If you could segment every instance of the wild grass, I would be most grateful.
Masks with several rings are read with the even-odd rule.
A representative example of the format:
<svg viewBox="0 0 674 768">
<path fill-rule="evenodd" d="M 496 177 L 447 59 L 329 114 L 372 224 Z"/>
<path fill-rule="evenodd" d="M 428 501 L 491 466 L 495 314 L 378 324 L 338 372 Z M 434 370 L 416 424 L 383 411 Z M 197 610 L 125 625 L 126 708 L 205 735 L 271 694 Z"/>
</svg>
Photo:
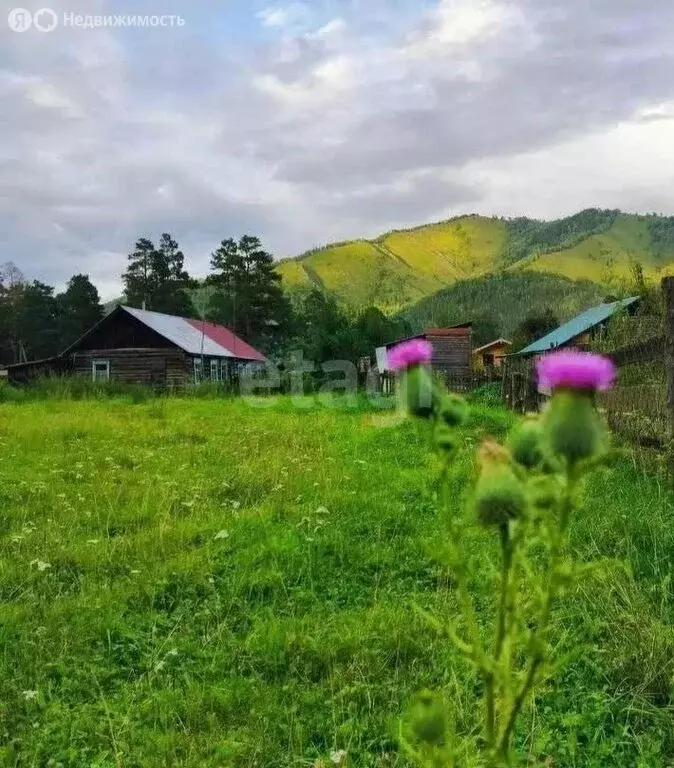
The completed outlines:
<svg viewBox="0 0 674 768">
<path fill-rule="evenodd" d="M 443 561 L 446 524 L 434 501 L 439 461 L 416 426 L 375 405 L 330 410 L 280 397 L 269 407 L 253 407 L 242 400 L 172 398 L 135 403 L 114 398 L 73 400 L 51 398 L 0 404 L 0 765 L 291 767 L 333 765 L 331 751 L 344 749 L 351 768 L 408 766 L 397 747 L 397 721 L 416 691 L 439 688 L 453 705 L 460 728 L 474 728 L 477 682 L 470 670 L 415 612 L 415 604 L 437 614 L 456 611 L 453 583 Z M 674 720 L 671 709 L 674 668 L 674 608 L 671 578 L 674 555 L 673 497 L 670 491 L 625 460 L 593 479 L 586 506 L 575 522 L 571 539 L 580 559 L 593 566 L 554 616 L 563 667 L 530 709 L 517 737 L 520 750 L 540 766 L 666 766 L 674 760 Z M 453 470 L 458 507 L 473 477 L 475 445 L 486 435 L 504 436 L 513 421 L 510 413 L 477 401 Z M 489 534 L 474 532 L 465 554 L 479 563 L 474 587 L 485 622 L 492 612 L 497 547 Z"/>
</svg>

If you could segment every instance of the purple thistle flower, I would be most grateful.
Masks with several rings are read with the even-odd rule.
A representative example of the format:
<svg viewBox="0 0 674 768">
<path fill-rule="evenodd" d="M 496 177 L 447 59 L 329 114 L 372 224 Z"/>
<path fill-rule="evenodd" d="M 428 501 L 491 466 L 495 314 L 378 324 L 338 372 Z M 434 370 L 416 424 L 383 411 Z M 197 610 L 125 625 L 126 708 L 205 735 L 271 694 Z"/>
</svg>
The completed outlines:
<svg viewBox="0 0 674 768">
<path fill-rule="evenodd" d="M 570 350 L 548 354 L 537 361 L 538 382 L 543 388 L 552 390 L 561 389 L 566 389 L 587 391 L 606 390 L 610 389 L 616 377 L 616 370 L 612 361 L 608 358 L 593 354 Z"/>
<path fill-rule="evenodd" d="M 427 341 L 423 339 L 414 339 L 397 345 L 388 351 L 387 358 L 389 368 L 396 370 L 404 370 L 416 365 L 427 363 L 431 360 L 433 349 L 431 344 Z"/>
</svg>

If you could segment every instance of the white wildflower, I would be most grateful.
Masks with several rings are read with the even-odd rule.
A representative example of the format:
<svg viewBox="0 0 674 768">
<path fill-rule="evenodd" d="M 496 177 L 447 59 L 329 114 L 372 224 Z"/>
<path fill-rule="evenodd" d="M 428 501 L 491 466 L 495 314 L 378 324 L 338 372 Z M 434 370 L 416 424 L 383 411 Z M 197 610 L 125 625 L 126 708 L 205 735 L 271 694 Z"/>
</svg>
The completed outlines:
<svg viewBox="0 0 674 768">
<path fill-rule="evenodd" d="M 214 540 L 218 540 L 227 539 L 230 535 L 228 531 L 226 530 L 221 530 L 214 536 Z"/>
<path fill-rule="evenodd" d="M 36 690 L 24 690 L 22 693 L 24 697 L 24 699 L 28 701 L 30 700 L 34 700 L 36 699 L 38 695 L 38 691 Z"/>
<path fill-rule="evenodd" d="M 37 567 L 38 571 L 42 572 L 50 568 L 51 568 L 51 564 L 47 562 L 38 559 L 33 560 L 30 564 L 31 568 L 34 564 Z"/>
<path fill-rule="evenodd" d="M 346 763 L 347 752 L 344 750 L 332 750 L 330 754 L 330 758 L 333 764 L 340 766 Z"/>
</svg>

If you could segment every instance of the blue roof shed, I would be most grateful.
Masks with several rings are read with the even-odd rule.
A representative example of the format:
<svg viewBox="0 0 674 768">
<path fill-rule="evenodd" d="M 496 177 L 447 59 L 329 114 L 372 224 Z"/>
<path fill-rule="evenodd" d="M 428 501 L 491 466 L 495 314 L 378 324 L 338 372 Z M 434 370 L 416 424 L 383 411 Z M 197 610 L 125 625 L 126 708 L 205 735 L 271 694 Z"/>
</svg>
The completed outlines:
<svg viewBox="0 0 674 768">
<path fill-rule="evenodd" d="M 591 330 L 622 310 L 626 309 L 638 301 L 640 297 L 636 296 L 610 303 L 599 305 L 586 310 L 548 334 L 519 351 L 516 355 L 525 355 L 540 354 L 565 345 L 577 337 Z"/>
</svg>

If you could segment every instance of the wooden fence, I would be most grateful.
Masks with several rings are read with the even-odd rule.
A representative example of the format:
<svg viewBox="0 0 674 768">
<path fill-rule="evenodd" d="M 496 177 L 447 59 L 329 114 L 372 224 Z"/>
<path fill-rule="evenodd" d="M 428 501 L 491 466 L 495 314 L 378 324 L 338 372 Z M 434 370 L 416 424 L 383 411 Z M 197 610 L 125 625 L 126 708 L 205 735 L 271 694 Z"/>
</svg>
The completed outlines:
<svg viewBox="0 0 674 768">
<path fill-rule="evenodd" d="M 453 392 L 467 393 L 472 392 L 482 386 L 496 383 L 501 384 L 501 375 L 499 370 L 483 371 L 457 370 L 434 371 L 435 375 L 442 380 L 447 389 Z M 379 375 L 379 381 L 381 392 L 386 395 L 394 394 L 396 385 L 396 374 L 392 372 L 387 372 Z"/>
<path fill-rule="evenodd" d="M 672 445 L 674 418 L 674 276 L 662 279 L 662 288 L 665 308 L 664 327 L 660 333 L 649 338 L 613 349 L 601 349 L 602 353 L 611 358 L 618 369 L 617 385 L 609 392 L 599 394 L 598 403 L 614 433 L 639 446 L 660 448 Z M 547 399 L 545 395 L 539 394 L 535 374 L 535 367 L 533 358 L 521 359 L 514 357 L 508 359 L 504 373 L 502 394 L 504 402 L 516 411 L 523 413 L 538 410 Z"/>
</svg>

